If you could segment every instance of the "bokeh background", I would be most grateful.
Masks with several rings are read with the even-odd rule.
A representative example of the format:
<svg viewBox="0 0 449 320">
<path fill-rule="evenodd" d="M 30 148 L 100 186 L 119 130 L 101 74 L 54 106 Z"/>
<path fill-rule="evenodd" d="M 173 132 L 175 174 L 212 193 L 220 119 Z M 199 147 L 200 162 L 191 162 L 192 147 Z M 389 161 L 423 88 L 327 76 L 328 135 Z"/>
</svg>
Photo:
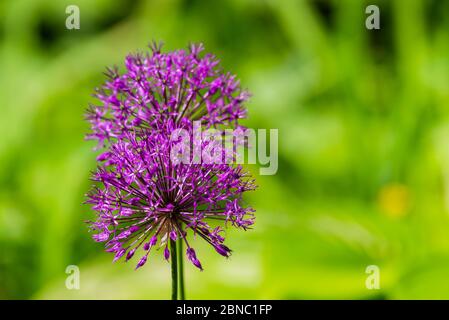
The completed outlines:
<svg viewBox="0 0 449 320">
<path fill-rule="evenodd" d="M 449 1 L 427 0 L 356 1 L 233 0 L 225 1 L 175 0 L 132 1 L 128 0 L 1 0 L 0 8 L 0 299 L 115 299 L 120 298 L 169 299 L 170 282 L 169 267 L 160 254 L 153 255 L 144 268 L 134 272 L 134 264 L 111 264 L 112 256 L 103 251 L 102 245 L 91 241 L 84 221 L 93 217 L 90 208 L 82 203 L 89 186 L 89 171 L 95 168 L 94 142 L 83 141 L 88 128 L 83 118 L 88 102 L 96 102 L 90 94 L 106 79 L 102 74 L 106 66 L 117 65 L 122 68 L 126 53 L 144 50 L 151 40 L 164 41 L 166 51 L 186 47 L 189 42 L 201 42 L 221 59 L 223 67 L 239 76 L 243 85 L 253 93 L 246 125 L 255 128 L 279 128 L 279 170 L 275 176 L 258 176 L 258 166 L 248 166 L 257 178 L 259 189 L 246 198 L 257 210 L 257 221 L 254 231 L 229 231 L 227 243 L 235 252 L 227 261 L 199 241 L 197 253 L 206 269 L 201 273 L 187 263 L 187 298 L 194 299 L 311 299 L 319 298 L 388 299 L 449 298 Z M 367 30 L 365 9 L 368 4 L 378 4 L 381 15 L 381 30 Z M 78 5 L 81 12 L 81 30 L 67 30 L 65 7 L 72 4 Z M 81 290 L 66 290 L 67 265 L 78 265 L 81 273 Z M 365 285 L 368 265 L 377 265 L 380 270 L 380 290 L 368 290 Z"/>
</svg>

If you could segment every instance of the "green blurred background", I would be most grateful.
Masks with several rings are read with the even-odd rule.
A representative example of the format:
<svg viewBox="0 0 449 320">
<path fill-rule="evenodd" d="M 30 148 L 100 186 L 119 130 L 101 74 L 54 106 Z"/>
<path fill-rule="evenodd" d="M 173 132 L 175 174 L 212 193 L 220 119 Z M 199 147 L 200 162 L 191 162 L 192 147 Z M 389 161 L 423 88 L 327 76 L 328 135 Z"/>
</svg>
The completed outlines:
<svg viewBox="0 0 449 320">
<path fill-rule="evenodd" d="M 155 254 L 143 269 L 133 271 L 134 264 L 111 264 L 112 256 L 103 251 L 102 245 L 91 240 L 84 221 L 93 217 L 91 209 L 82 203 L 89 186 L 89 171 L 95 168 L 94 143 L 82 140 L 88 128 L 83 116 L 94 88 L 103 83 L 105 67 L 116 64 L 122 68 L 125 54 L 145 49 L 150 40 L 165 41 L 164 50 L 183 48 L 190 42 L 201 42 L 220 58 L 225 69 L 237 74 L 253 94 L 246 124 L 252 128 L 279 128 L 279 170 L 275 176 L 258 176 L 258 166 L 248 167 L 257 177 L 259 189 L 246 198 L 257 210 L 256 228 L 250 232 L 228 231 L 228 243 L 235 253 L 227 261 L 202 243 L 197 243 L 197 252 L 206 270 L 201 273 L 187 263 L 187 297 L 193 299 L 310 299 L 321 298 L 390 299 L 449 298 L 449 1 L 427 0 L 356 1 L 231 0 L 227 1 L 173 0 L 136 1 L 124 0 L 2 0 L 0 7 L 0 299 L 114 299 L 118 298 L 169 299 L 170 282 L 169 267 L 160 254 Z M 381 30 L 367 30 L 365 9 L 368 4 L 378 4 L 381 12 Z M 67 30 L 65 7 L 72 4 L 78 5 L 81 13 L 81 30 Z M 78 265 L 81 273 L 81 290 L 68 290 L 65 286 L 67 265 Z M 377 265 L 380 269 L 380 290 L 368 290 L 365 286 L 367 265 Z"/>
</svg>

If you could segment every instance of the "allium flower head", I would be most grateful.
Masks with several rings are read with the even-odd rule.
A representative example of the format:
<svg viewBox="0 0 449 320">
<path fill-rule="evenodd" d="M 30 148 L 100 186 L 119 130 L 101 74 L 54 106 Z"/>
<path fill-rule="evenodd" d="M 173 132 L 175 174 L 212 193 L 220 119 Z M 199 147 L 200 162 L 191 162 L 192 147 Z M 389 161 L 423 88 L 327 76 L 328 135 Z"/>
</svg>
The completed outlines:
<svg viewBox="0 0 449 320">
<path fill-rule="evenodd" d="M 135 255 L 139 257 L 137 269 L 145 264 L 151 250 L 161 249 L 165 258 L 170 260 L 169 240 L 182 240 L 186 245 L 186 256 L 198 269 L 203 268 L 189 240 L 191 236 L 203 238 L 221 255 L 228 257 L 232 251 L 224 244 L 224 234 L 222 226 L 231 226 L 247 230 L 253 223 L 253 209 L 242 205 L 242 194 L 255 188 L 253 181 L 241 167 L 227 164 L 187 164 L 172 162 L 171 151 L 177 142 L 170 139 L 170 133 L 177 125 L 169 119 L 162 130 L 146 131 L 145 136 L 127 132 L 122 133 L 124 138 L 112 143 L 107 151 L 99 157 L 100 164 L 93 177 L 97 184 L 88 195 L 87 202 L 93 205 L 93 209 L 98 212 L 97 220 L 91 223 L 91 228 L 96 232 L 93 237 L 97 241 L 106 243 L 106 250 L 115 254 L 114 261 L 124 257 L 127 261 Z"/>
<path fill-rule="evenodd" d="M 163 53 L 160 46 L 152 45 L 152 53 L 129 55 L 125 60 L 126 71 L 120 75 L 117 69 L 108 69 L 109 80 L 95 93 L 100 103 L 89 108 L 87 118 L 91 125 L 91 131 L 86 138 L 98 140 L 100 147 L 108 148 L 97 159 L 99 165 L 92 177 L 95 183 L 86 200 L 98 214 L 96 220 L 90 222 L 90 227 L 94 232 L 93 238 L 99 242 L 105 242 L 106 251 L 115 253 L 114 261 L 124 258 L 127 262 L 135 255 L 139 257 L 136 268 L 143 266 L 147 262 L 150 251 L 161 249 L 166 260 L 172 259 L 168 242 L 183 241 L 186 246 L 186 256 L 197 268 L 203 268 L 191 244 L 192 237 L 205 239 L 220 255 L 228 257 L 232 251 L 224 244 L 224 226 L 248 229 L 253 223 L 253 208 L 243 205 L 242 193 L 255 189 L 254 182 L 241 166 L 233 165 L 226 161 L 189 162 L 175 161 L 173 150 L 182 151 L 185 146 L 171 136 L 175 131 L 188 129 L 193 138 L 194 121 L 204 128 L 231 127 L 242 128 L 237 121 L 247 116 L 243 104 L 249 95 L 241 89 L 239 83 L 234 76 L 219 69 L 217 60 L 211 54 L 202 54 L 203 45 L 191 45 L 189 49 Z M 234 150 L 217 155 L 223 159 L 234 158 Z M 215 142 L 201 140 L 201 149 L 213 146 Z M 206 159 L 215 160 L 214 155 Z"/>
<path fill-rule="evenodd" d="M 132 131 L 139 135 L 149 129 L 157 128 L 168 119 L 173 119 L 178 127 L 195 120 L 201 120 L 206 127 L 221 125 L 229 125 L 238 126 L 238 120 L 246 117 L 246 111 L 242 104 L 249 96 L 247 92 L 241 89 L 239 83 L 233 75 L 222 72 L 218 65 L 219 61 L 211 54 L 202 54 L 203 45 L 191 45 L 189 50 L 181 50 L 165 53 L 161 53 L 161 46 L 153 44 L 151 47 L 152 53 L 128 55 L 125 60 L 126 72 L 120 74 L 117 68 L 108 69 L 107 75 L 109 79 L 95 94 L 100 103 L 89 107 L 87 118 L 91 125 L 92 132 L 86 138 L 98 140 L 100 148 L 108 142 L 125 139 L 127 131 Z"/>
</svg>

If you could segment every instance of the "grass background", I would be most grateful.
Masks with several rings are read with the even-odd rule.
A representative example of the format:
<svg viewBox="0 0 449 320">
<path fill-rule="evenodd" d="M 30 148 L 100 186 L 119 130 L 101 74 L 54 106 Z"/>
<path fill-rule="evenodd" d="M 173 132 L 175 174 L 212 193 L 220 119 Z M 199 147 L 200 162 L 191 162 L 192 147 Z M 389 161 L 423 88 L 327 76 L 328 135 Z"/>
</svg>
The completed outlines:
<svg viewBox="0 0 449 320">
<path fill-rule="evenodd" d="M 126 1 L 86 0 L 3 0 L 0 6 L 0 299 L 101 299 L 106 298 L 167 299 L 170 291 L 169 267 L 160 254 L 152 255 L 146 266 L 136 272 L 131 264 L 111 264 L 112 257 L 90 238 L 84 221 L 94 216 L 89 207 L 81 204 L 89 187 L 89 171 L 95 168 L 94 143 L 82 140 L 88 128 L 83 116 L 94 88 L 104 81 L 103 70 L 110 65 L 123 66 L 123 58 L 129 52 L 143 51 L 151 40 L 163 40 L 165 51 L 185 47 L 190 42 L 204 42 L 207 51 L 216 53 L 224 67 L 239 76 L 243 85 L 253 93 L 246 124 L 254 128 L 279 128 L 279 170 L 275 176 L 258 176 L 258 166 L 248 166 L 257 178 L 259 189 L 247 198 L 257 210 L 256 228 L 249 232 L 228 231 L 228 244 L 235 252 L 227 261 L 199 241 L 197 252 L 206 270 L 200 273 L 187 263 L 187 297 L 193 299 L 306 299 L 323 298 L 388 299 L 449 298 L 449 71 L 449 1 L 425 0 L 394 0 L 388 1 L 338 0 L 239 0 L 217 1 L 181 0 Z M 365 9 L 368 4 L 378 4 L 381 14 L 381 30 L 367 30 Z M 67 30 L 65 8 L 71 4 L 79 5 L 81 13 L 81 30 Z M 81 272 L 81 290 L 66 290 L 67 265 L 78 265 Z M 380 290 L 367 290 L 365 267 L 374 264 L 380 267 Z"/>
</svg>

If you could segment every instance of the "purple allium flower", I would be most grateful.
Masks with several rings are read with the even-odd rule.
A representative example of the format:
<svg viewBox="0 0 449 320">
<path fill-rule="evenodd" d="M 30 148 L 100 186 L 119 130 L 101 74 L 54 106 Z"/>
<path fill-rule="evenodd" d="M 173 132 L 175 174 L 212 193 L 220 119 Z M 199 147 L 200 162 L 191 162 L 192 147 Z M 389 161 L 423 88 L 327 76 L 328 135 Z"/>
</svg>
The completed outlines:
<svg viewBox="0 0 449 320">
<path fill-rule="evenodd" d="M 100 147 L 104 147 L 106 143 L 126 138 L 126 133 L 131 130 L 137 134 L 145 133 L 147 129 L 157 128 L 168 119 L 173 119 L 178 127 L 196 120 L 201 120 L 204 126 L 209 127 L 220 125 L 229 125 L 238 126 L 238 120 L 246 117 L 246 110 L 242 103 L 248 99 L 249 94 L 241 88 L 238 80 L 229 73 L 225 73 L 218 67 L 219 61 L 211 54 L 202 55 L 203 48 L 202 44 L 190 46 L 189 51 L 181 50 L 165 53 L 161 53 L 161 46 L 153 44 L 151 47 L 152 53 L 129 55 L 125 60 L 126 72 L 120 74 L 117 68 L 109 69 L 106 74 L 109 79 L 95 94 L 101 103 L 89 107 L 87 118 L 91 125 L 92 132 L 87 135 L 88 139 L 98 140 Z"/>
<path fill-rule="evenodd" d="M 219 254 L 228 257 L 232 251 L 224 243 L 223 230 L 222 226 L 211 226 L 218 224 L 240 228 L 245 230 L 253 224 L 253 208 L 242 206 L 242 196 L 244 192 L 255 189 L 254 182 L 241 166 L 225 164 L 185 164 L 172 162 L 170 152 L 177 142 L 170 140 L 170 134 L 176 127 L 176 122 L 167 120 L 162 130 L 145 130 L 145 134 L 139 133 L 123 132 L 118 140 L 112 143 L 108 149 L 107 156 L 99 156 L 100 165 L 92 177 L 97 184 L 88 195 L 87 203 L 92 204 L 94 210 L 98 213 L 96 221 L 91 222 L 91 228 L 97 233 L 92 237 L 97 241 L 106 243 L 106 251 L 115 253 L 114 261 L 124 257 L 127 261 L 135 255 L 140 256 L 137 268 L 144 265 L 151 250 L 162 248 L 165 259 L 170 259 L 170 251 L 168 245 L 170 239 L 183 241 L 187 247 L 186 256 L 198 268 L 203 269 L 189 241 L 189 234 L 200 237 L 209 243 Z"/>
</svg>

